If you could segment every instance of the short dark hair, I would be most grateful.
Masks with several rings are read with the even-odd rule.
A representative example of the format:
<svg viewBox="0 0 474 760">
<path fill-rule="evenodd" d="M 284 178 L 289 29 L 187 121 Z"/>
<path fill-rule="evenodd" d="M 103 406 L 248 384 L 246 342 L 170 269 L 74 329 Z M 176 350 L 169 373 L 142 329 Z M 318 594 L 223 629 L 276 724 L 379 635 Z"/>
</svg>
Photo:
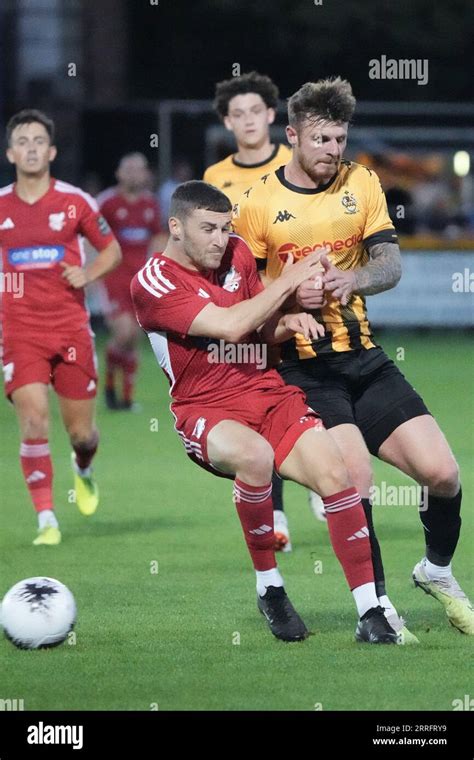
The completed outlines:
<svg viewBox="0 0 474 760">
<path fill-rule="evenodd" d="M 232 98 L 238 95 L 250 93 L 255 93 L 260 95 L 268 108 L 272 108 L 276 109 L 278 102 L 279 94 L 279 90 L 275 83 L 267 76 L 253 71 L 246 74 L 216 83 L 215 91 L 214 108 L 222 120 L 227 115 L 229 103 Z"/>
<path fill-rule="evenodd" d="M 222 192 L 211 184 L 197 180 L 192 180 L 179 185 L 172 194 L 169 215 L 171 217 L 176 217 L 182 220 L 196 209 L 203 209 L 220 213 L 225 213 L 231 211 L 232 205 L 228 197 Z"/>
<path fill-rule="evenodd" d="M 10 144 L 13 130 L 18 126 L 22 124 L 38 123 L 43 125 L 47 132 L 50 140 L 50 144 L 53 145 L 55 136 L 55 126 L 53 120 L 48 117 L 45 113 L 36 109 L 23 109 L 12 116 L 8 122 L 6 129 L 6 135 L 7 143 Z"/>
<path fill-rule="evenodd" d="M 317 120 L 322 119 L 337 123 L 350 122 L 355 109 L 356 101 L 349 82 L 339 77 L 335 77 L 312 82 L 307 82 L 288 99 L 288 114 L 289 124 L 297 129 L 303 123 L 308 120 Z"/>
</svg>

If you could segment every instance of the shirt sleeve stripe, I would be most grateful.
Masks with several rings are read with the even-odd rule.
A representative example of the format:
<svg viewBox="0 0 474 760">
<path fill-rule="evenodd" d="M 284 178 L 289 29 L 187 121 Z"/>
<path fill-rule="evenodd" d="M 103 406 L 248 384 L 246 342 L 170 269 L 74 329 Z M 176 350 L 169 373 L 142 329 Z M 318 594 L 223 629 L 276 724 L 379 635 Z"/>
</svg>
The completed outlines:
<svg viewBox="0 0 474 760">
<path fill-rule="evenodd" d="M 366 249 L 370 246 L 381 243 L 385 242 L 398 243 L 398 238 L 395 230 L 393 227 L 387 229 L 381 230 L 372 234 L 368 237 L 363 240 L 364 246 Z"/>
</svg>

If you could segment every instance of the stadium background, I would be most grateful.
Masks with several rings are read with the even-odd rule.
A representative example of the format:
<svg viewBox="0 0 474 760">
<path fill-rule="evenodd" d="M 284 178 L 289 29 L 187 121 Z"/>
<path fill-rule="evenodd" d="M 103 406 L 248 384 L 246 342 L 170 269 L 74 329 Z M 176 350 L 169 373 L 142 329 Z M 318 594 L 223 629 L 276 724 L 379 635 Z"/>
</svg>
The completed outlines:
<svg viewBox="0 0 474 760">
<path fill-rule="evenodd" d="M 275 0 L 141 2 L 121 0 L 6 0 L 0 9 L 0 33 L 4 42 L 0 66 L 0 117 L 2 124 L 20 107 L 40 107 L 56 119 L 59 153 L 53 174 L 95 193 L 112 183 L 118 158 L 133 149 L 146 153 L 154 171 L 156 191 L 178 171 L 199 178 L 206 166 L 232 150 L 232 143 L 210 108 L 215 82 L 231 76 L 234 65 L 268 74 L 279 84 L 282 102 L 273 134 L 284 137 L 284 101 L 302 82 L 338 73 L 350 80 L 359 102 L 346 155 L 376 167 L 394 211 L 402 207 L 404 216 L 393 219 L 399 230 L 406 273 L 396 290 L 369 299 L 369 311 L 380 341 L 424 397 L 446 433 L 462 466 L 465 498 L 463 538 L 454 567 L 462 585 L 472 592 L 472 519 L 473 474 L 472 250 L 474 246 L 472 87 L 469 66 L 474 10 L 467 0 L 434 5 L 428 1 L 343 3 Z M 9 405 L 1 404 L 1 595 L 19 578 L 41 574 L 57 576 L 71 587 L 79 603 L 77 641 L 52 652 L 22 654 L 3 642 L 2 651 L 6 664 L 0 698 L 24 698 L 26 709 L 142 709 L 451 710 L 453 701 L 470 692 L 465 660 L 471 643 L 447 628 L 440 608 L 410 587 L 410 571 L 421 552 L 422 534 L 415 508 L 383 505 L 374 511 L 394 598 L 423 644 L 414 651 L 367 651 L 353 643 L 354 614 L 325 532 L 308 511 L 304 490 L 288 486 L 288 509 L 293 533 L 294 553 L 280 558 L 290 594 L 316 634 L 304 647 L 284 647 L 273 641 L 254 609 L 253 580 L 227 486 L 188 463 L 172 430 L 166 386 L 145 344 L 138 390 L 141 414 L 108 413 L 99 399 L 101 446 L 97 467 L 103 502 L 95 519 L 84 525 L 69 502 L 68 447 L 56 415 L 52 433 L 56 495 L 66 540 L 53 552 L 28 546 L 34 518 L 17 464 L 17 429 Z M 368 77 L 370 59 L 428 59 L 429 77 L 426 86 L 407 79 L 379 80 Z M 375 462 L 376 483 L 399 486 L 410 482 L 389 468 Z M 105 342 L 99 313 L 92 296 L 100 355 Z M 3 160 L 0 165 L 1 185 L 12 180 L 11 167 Z M 462 274 L 462 288 L 452 288 L 456 274 Z M 315 562 L 322 562 L 323 573 L 315 573 Z M 151 147 L 151 136 L 157 134 L 158 148 Z"/>
</svg>

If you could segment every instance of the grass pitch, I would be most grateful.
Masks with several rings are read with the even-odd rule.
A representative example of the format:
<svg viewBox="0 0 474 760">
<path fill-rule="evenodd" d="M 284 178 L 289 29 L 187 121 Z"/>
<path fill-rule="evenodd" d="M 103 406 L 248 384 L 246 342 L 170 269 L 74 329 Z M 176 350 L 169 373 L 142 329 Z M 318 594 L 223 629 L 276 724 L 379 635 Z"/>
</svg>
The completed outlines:
<svg viewBox="0 0 474 760">
<path fill-rule="evenodd" d="M 2 511 L 0 597 L 19 579 L 35 575 L 55 576 L 72 589 L 79 607 L 74 639 L 53 650 L 21 652 L 4 639 L 0 640 L 2 664 L 0 699 L 22 699 L 27 710 L 452 710 L 452 701 L 472 692 L 467 668 L 473 641 L 450 627 L 440 604 L 413 587 L 410 571 L 423 554 L 423 536 L 416 507 L 376 507 L 374 514 L 385 563 L 389 594 L 422 644 L 417 647 L 382 647 L 355 644 L 356 610 L 328 540 L 326 525 L 316 522 L 309 509 L 304 489 L 287 483 L 285 493 L 294 551 L 278 558 L 290 597 L 313 634 L 305 643 L 287 644 L 274 639 L 256 608 L 254 577 L 231 496 L 231 482 L 215 478 L 190 463 L 173 429 L 166 382 L 145 341 L 137 397 L 144 408 L 140 414 L 110 413 L 99 399 L 100 450 L 96 463 L 102 502 L 95 517 L 83 518 L 68 498 L 72 483 L 69 448 L 52 393 L 53 424 L 50 437 L 55 471 L 55 498 L 64 540 L 59 547 L 32 547 L 37 525 L 22 479 L 18 456 L 18 435 L 14 414 L 5 401 L 0 406 L 1 505 Z M 461 467 L 464 495 L 462 538 L 454 562 L 455 575 L 467 593 L 473 593 L 472 555 L 474 478 L 472 465 L 473 367 L 469 334 L 389 333 L 380 340 L 394 360 L 402 347 L 405 358 L 397 364 L 419 391 L 445 431 Z M 375 460 L 376 484 L 409 485 L 409 480 L 391 468 Z"/>
</svg>

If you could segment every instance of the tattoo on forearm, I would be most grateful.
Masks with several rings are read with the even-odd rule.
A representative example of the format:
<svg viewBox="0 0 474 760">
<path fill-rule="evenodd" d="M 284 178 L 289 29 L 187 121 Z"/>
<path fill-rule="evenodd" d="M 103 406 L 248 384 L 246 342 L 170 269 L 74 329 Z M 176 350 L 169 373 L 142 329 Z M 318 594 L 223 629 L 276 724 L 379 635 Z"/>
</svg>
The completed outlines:
<svg viewBox="0 0 474 760">
<path fill-rule="evenodd" d="M 402 270 L 401 265 L 401 257 L 398 243 L 383 242 L 370 246 L 368 250 L 370 259 L 368 263 L 355 271 L 356 279 L 356 284 L 355 291 L 361 295 L 372 295 L 392 288 L 399 282 Z"/>
</svg>

